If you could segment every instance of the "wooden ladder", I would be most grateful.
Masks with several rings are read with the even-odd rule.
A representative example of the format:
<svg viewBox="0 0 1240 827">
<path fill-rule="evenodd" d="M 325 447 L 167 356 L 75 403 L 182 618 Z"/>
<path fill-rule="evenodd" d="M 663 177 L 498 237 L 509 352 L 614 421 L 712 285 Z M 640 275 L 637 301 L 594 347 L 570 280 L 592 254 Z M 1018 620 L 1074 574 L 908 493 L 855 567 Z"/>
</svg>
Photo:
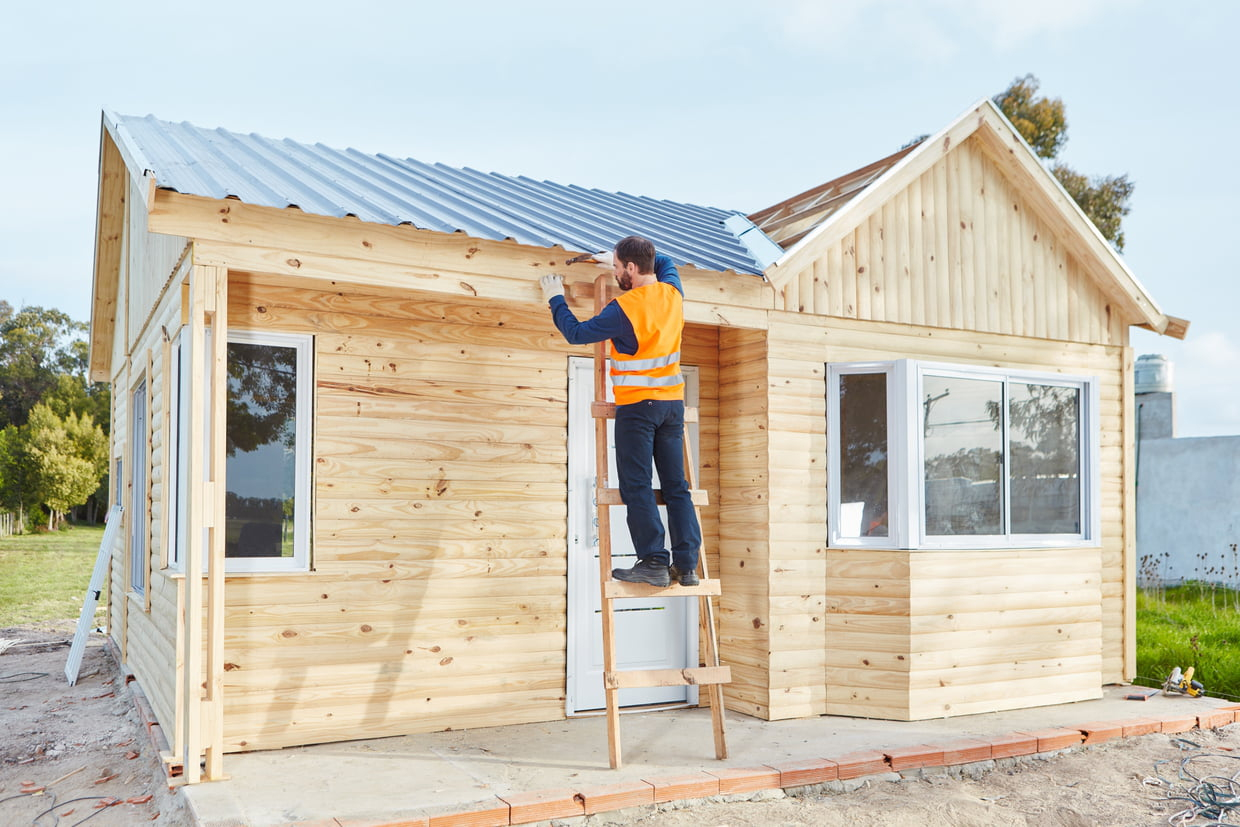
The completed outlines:
<svg viewBox="0 0 1240 827">
<path fill-rule="evenodd" d="M 721 595 L 720 580 L 709 580 L 705 548 L 699 550 L 699 585 L 687 588 L 674 582 L 667 588 L 612 580 L 611 530 L 610 507 L 623 505 L 619 490 L 608 488 L 609 462 L 607 420 L 615 417 L 615 405 L 607 400 L 608 353 L 606 340 L 594 346 L 594 401 L 590 410 L 595 423 L 596 498 L 598 522 L 604 679 L 610 764 L 613 769 L 622 766 L 619 725 L 619 690 L 625 688 L 699 685 L 707 688 L 711 708 L 716 758 L 725 759 L 727 754 L 722 685 L 731 681 L 730 667 L 720 664 L 716 626 L 711 597 Z M 698 597 L 700 601 L 699 620 L 705 632 L 704 666 L 692 668 L 618 671 L 615 666 L 616 656 L 613 601 L 628 598 L 647 598 L 652 597 Z M 707 491 L 698 489 L 690 437 L 686 427 L 683 443 L 685 470 L 699 524 L 701 526 L 701 506 L 708 503 Z M 595 313 L 600 312 L 609 299 L 610 275 L 600 275 L 594 285 Z M 698 421 L 697 410 L 686 408 L 685 423 Z M 663 504 L 661 495 L 655 492 L 659 504 Z"/>
</svg>

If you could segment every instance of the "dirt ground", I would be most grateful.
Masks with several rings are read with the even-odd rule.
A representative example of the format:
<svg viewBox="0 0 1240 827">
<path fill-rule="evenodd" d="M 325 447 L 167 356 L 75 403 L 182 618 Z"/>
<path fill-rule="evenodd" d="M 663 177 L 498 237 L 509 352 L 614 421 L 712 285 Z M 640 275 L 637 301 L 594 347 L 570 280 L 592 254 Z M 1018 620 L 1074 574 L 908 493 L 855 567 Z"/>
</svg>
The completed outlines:
<svg viewBox="0 0 1240 827">
<path fill-rule="evenodd" d="M 1216 790 L 1240 771 L 1240 724 L 1213 732 L 1192 731 L 1179 737 L 1156 735 L 1112 741 L 1046 758 L 1030 758 L 952 770 L 927 770 L 899 781 L 880 778 L 830 785 L 789 797 L 778 791 L 760 794 L 756 800 L 667 805 L 655 814 L 634 809 L 591 817 L 586 824 L 631 824 L 643 827 L 878 827 L 981 827 L 1027 825 L 1059 827 L 1158 825 L 1187 808 L 1195 779 L 1181 776 L 1182 766 L 1195 777 L 1218 776 Z M 78 683 L 70 688 L 63 674 L 73 624 L 68 622 L 0 630 L 0 640 L 20 640 L 0 653 L 0 825 L 70 826 L 192 825 L 192 819 L 182 799 L 168 788 L 165 774 L 136 711 L 130 690 L 97 635 L 87 647 Z M 1240 805 L 1222 820 L 1240 824 Z M 1216 824 L 1201 817 L 1175 824 Z"/>
<path fill-rule="evenodd" d="M 138 824 L 185 825 L 194 823 L 181 798 L 169 790 L 161 762 L 136 711 L 132 696 L 98 634 L 86 646 L 77 684 L 69 687 L 64 671 L 74 627 L 71 620 L 16 628 L 0 628 L 0 640 L 19 641 L 0 652 L 0 824 L 16 827 L 67 827 L 85 822 L 92 827 L 131 827 Z"/>
<path fill-rule="evenodd" d="M 1148 825 L 1215 825 L 1218 820 L 1190 816 L 1190 793 L 1202 799 L 1210 791 L 1197 788 L 1195 778 L 1181 777 L 1181 768 L 1200 779 L 1216 776 L 1214 789 L 1225 788 L 1235 799 L 1237 808 L 1224 811 L 1223 823 L 1240 824 L 1240 789 L 1231 789 L 1231 778 L 1240 772 L 1240 725 L 1217 730 L 1188 732 L 1180 736 L 1152 735 L 1108 742 L 1064 752 L 1048 758 L 1024 758 L 983 771 L 981 764 L 962 771 L 923 771 L 925 775 L 896 781 L 870 779 L 847 791 L 829 790 L 788 797 L 777 791 L 767 800 L 708 804 L 657 813 L 629 823 L 646 827 L 943 827 L 1141 827 Z M 1185 814 L 1183 819 L 1169 820 L 1177 813 Z"/>
</svg>

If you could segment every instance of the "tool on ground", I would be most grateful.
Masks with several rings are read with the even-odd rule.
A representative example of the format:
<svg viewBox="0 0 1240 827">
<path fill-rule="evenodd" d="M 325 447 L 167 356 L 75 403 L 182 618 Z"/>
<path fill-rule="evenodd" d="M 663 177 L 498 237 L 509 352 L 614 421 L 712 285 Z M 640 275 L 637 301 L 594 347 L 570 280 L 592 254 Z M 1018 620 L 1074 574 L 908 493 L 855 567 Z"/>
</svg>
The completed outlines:
<svg viewBox="0 0 1240 827">
<path fill-rule="evenodd" d="M 603 663 L 610 765 L 613 769 L 621 767 L 621 750 L 619 724 L 619 691 L 623 688 L 685 685 L 705 687 L 710 702 L 716 758 L 725 759 L 727 752 L 722 685 L 731 682 L 730 667 L 720 664 L 716 622 L 711 597 L 721 595 L 720 581 L 709 579 L 705 546 L 699 553 L 700 584 L 686 587 L 675 583 L 664 589 L 654 586 L 611 579 L 611 507 L 623 505 L 619 490 L 608 488 L 609 444 L 607 420 L 615 417 L 615 405 L 607 400 L 608 351 L 606 341 L 595 344 L 594 388 L 595 398 L 590 410 L 595 422 L 595 445 L 597 524 L 599 539 L 598 556 L 600 568 Z M 701 666 L 678 669 L 617 670 L 613 600 L 655 596 L 699 597 L 704 649 Z M 683 440 L 683 456 L 686 474 L 698 519 L 701 524 L 700 505 L 706 503 L 707 491 L 698 489 L 690 435 L 687 428 Z M 598 276 L 595 282 L 595 312 L 601 311 L 608 301 L 609 274 Z M 698 421 L 698 410 L 686 408 L 685 423 Z M 590 256 L 595 259 L 612 255 L 611 251 Z M 656 500 L 663 505 L 661 494 Z"/>
<path fill-rule="evenodd" d="M 1192 697 L 1201 697 L 1206 693 L 1203 684 L 1193 679 L 1194 667 L 1190 667 L 1184 672 L 1177 665 L 1162 686 L 1164 692 L 1182 694 Z"/>
</svg>

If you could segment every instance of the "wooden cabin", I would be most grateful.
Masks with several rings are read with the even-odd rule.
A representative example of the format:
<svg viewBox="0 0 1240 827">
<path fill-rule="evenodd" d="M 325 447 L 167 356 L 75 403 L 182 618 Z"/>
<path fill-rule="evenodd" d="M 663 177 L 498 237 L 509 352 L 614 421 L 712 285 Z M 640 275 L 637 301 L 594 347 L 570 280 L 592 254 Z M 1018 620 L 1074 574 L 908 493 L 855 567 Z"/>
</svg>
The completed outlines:
<svg viewBox="0 0 1240 827">
<path fill-rule="evenodd" d="M 111 569 L 109 634 L 151 705 L 189 782 L 220 776 L 223 753 L 396 734 L 556 720 L 600 709 L 589 348 L 568 347 L 553 326 L 536 282 L 545 272 L 564 272 L 578 316 L 590 315 L 597 266 L 565 262 L 638 232 L 678 263 L 687 292 L 685 350 L 700 484 L 710 495 L 703 514 L 706 557 L 720 580 L 720 650 L 734 677 L 725 694 L 728 710 L 769 720 L 826 715 L 913 720 L 1090 699 L 1134 674 L 1133 324 L 1182 338 L 1186 322 L 1166 316 L 989 100 L 923 142 L 752 215 L 134 117 L 103 115 L 90 376 L 113 384 L 113 500 L 126 507 Z M 696 601 L 656 600 L 617 623 L 622 660 L 697 666 Z M 656 708 L 697 703 L 691 686 L 624 692 L 623 704 Z"/>
</svg>

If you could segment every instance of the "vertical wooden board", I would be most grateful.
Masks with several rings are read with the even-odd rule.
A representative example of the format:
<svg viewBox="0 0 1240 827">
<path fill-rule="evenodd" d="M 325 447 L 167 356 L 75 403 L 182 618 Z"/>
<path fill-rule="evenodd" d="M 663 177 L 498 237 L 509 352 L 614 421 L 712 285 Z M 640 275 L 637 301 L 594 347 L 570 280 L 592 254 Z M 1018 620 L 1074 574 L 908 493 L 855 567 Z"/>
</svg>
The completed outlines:
<svg viewBox="0 0 1240 827">
<path fill-rule="evenodd" d="M 889 246 L 892 233 L 892 203 L 890 199 L 871 217 L 871 260 L 873 264 L 871 318 L 877 320 L 892 321 L 898 302 L 898 291 L 894 252 Z"/>
<path fill-rule="evenodd" d="M 934 235 L 934 265 L 931 290 L 927 292 L 929 307 L 927 317 L 931 324 L 941 327 L 951 327 L 953 315 L 951 293 L 949 228 L 951 220 L 947 202 L 947 190 L 945 161 L 941 160 L 931 168 L 933 183 L 933 221 L 931 230 Z"/>
<path fill-rule="evenodd" d="M 1090 300 L 1089 304 L 1090 310 L 1086 318 L 1087 326 L 1087 341 L 1100 343 L 1104 341 L 1104 323 L 1106 311 L 1106 298 L 1090 278 L 1082 263 L 1078 260 L 1078 270 L 1082 283 L 1086 285 Z"/>
<path fill-rule="evenodd" d="M 1068 257 L 1065 246 L 1059 239 L 1052 237 L 1052 247 L 1059 287 L 1062 310 L 1058 338 L 1071 340 L 1071 319 L 1073 311 L 1074 298 L 1068 276 Z"/>
<path fill-rule="evenodd" d="M 870 274 L 869 298 L 870 310 L 867 318 L 878 321 L 887 321 L 888 290 L 892 282 L 887 265 L 885 245 L 886 230 L 884 216 L 884 211 L 889 208 L 889 200 L 869 218 L 866 225 L 869 231 L 869 242 L 868 246 L 870 265 L 868 269 Z"/>
<path fill-rule="evenodd" d="M 857 285 L 858 281 L 857 234 L 853 231 L 845 235 L 841 241 L 841 266 L 838 277 L 840 294 L 840 311 L 838 315 L 849 318 L 857 318 Z"/>
<path fill-rule="evenodd" d="M 1048 264 L 1048 257 L 1046 253 L 1046 240 L 1035 214 L 1027 211 L 1026 216 L 1028 226 L 1027 234 L 1032 243 L 1032 258 L 1035 277 L 1037 309 L 1036 322 L 1036 335 L 1041 338 L 1048 338 L 1050 334 L 1051 320 L 1058 312 L 1055 302 L 1057 292 L 1054 288 L 1053 280 L 1055 276 Z"/>
<path fill-rule="evenodd" d="M 831 269 L 828 262 L 828 257 L 832 251 L 838 250 L 838 245 L 832 245 L 827 252 L 813 262 L 813 307 L 812 312 L 819 315 L 829 315 L 833 313 L 831 308 L 829 287 L 831 276 Z"/>
<path fill-rule="evenodd" d="M 894 256 L 889 255 L 887 260 L 892 262 L 889 270 L 894 271 L 894 276 L 898 283 L 898 295 L 897 312 L 894 318 L 901 322 L 923 324 L 919 289 L 915 299 L 912 272 L 913 246 L 910 234 L 910 213 L 913 208 L 914 190 L 919 190 L 919 183 L 914 179 L 906 190 L 902 191 L 895 197 L 892 209 L 894 221 L 888 225 L 888 246 L 894 245 Z"/>
<path fill-rule="evenodd" d="M 779 302 L 781 309 L 795 312 L 799 303 L 799 276 L 795 275 L 788 279 L 780 290 Z"/>
<path fill-rule="evenodd" d="M 995 228 L 991 220 L 992 212 L 992 199 L 986 173 L 989 163 L 979 148 L 971 145 L 970 157 L 975 195 L 976 250 L 975 265 L 981 298 L 984 309 L 984 315 L 979 314 L 979 323 L 983 329 L 992 332 L 1001 332 L 996 304 L 997 286 L 997 276 L 992 262 L 995 252 Z"/>
<path fill-rule="evenodd" d="M 798 277 L 799 281 L 798 302 L 796 310 L 803 313 L 815 313 L 819 312 L 815 307 L 815 276 L 819 263 L 816 259 L 812 264 L 803 268 Z"/>
<path fill-rule="evenodd" d="M 962 326 L 969 330 L 983 330 L 986 311 L 982 299 L 985 289 L 979 290 L 976 262 L 976 232 L 975 228 L 976 194 L 973 184 L 971 158 L 971 143 L 961 144 L 950 156 L 954 160 L 958 184 L 958 202 L 960 214 L 959 226 L 961 235 L 960 248 L 962 299 Z"/>
<path fill-rule="evenodd" d="M 933 325 L 938 324 L 935 304 L 936 256 L 934 216 L 934 187 L 932 170 L 928 170 L 920 177 L 917 190 L 918 197 L 912 213 L 911 235 L 914 239 L 912 264 L 914 268 L 914 302 L 920 305 L 913 312 L 915 318 L 920 318 L 922 324 Z"/>
<path fill-rule="evenodd" d="M 859 224 L 854 233 L 854 240 L 856 255 L 856 283 L 857 289 L 856 317 L 864 320 L 873 320 L 871 308 L 872 285 L 874 276 L 873 255 L 871 249 L 871 218 Z"/>
<path fill-rule="evenodd" d="M 843 253 L 846 240 L 833 244 L 826 253 L 824 280 L 827 294 L 824 306 L 826 315 L 843 316 L 848 315 L 844 309 L 842 285 L 844 269 L 846 265 Z"/>
<path fill-rule="evenodd" d="M 959 328 L 965 325 L 964 299 L 961 281 L 961 260 L 962 220 L 959 202 L 958 159 L 956 152 L 951 152 L 943 159 L 946 197 L 946 209 L 944 219 L 947 228 L 948 252 L 946 272 L 949 289 L 951 312 L 949 326 Z"/>
<path fill-rule="evenodd" d="M 1022 315 L 1021 335 L 1036 336 L 1036 289 L 1034 283 L 1031 242 L 1024 217 L 1024 206 L 1021 202 L 1018 194 L 1014 194 L 1013 212 L 1017 243 L 1013 245 L 1018 252 L 1020 264 L 1019 272 Z"/>
<path fill-rule="evenodd" d="M 1010 333 L 1012 326 L 1011 301 L 1011 288 L 1006 247 L 1008 240 L 1006 217 L 1002 208 L 1006 195 L 1004 182 L 993 164 L 987 162 L 985 166 L 986 212 L 988 228 L 988 251 L 986 262 L 992 286 L 992 318 L 995 332 Z"/>
<path fill-rule="evenodd" d="M 1074 341 L 1084 341 L 1084 335 L 1081 315 L 1083 308 L 1084 297 L 1082 293 L 1078 272 L 1073 259 L 1065 254 L 1061 253 L 1063 257 L 1062 265 L 1067 293 L 1067 339 Z"/>
</svg>

